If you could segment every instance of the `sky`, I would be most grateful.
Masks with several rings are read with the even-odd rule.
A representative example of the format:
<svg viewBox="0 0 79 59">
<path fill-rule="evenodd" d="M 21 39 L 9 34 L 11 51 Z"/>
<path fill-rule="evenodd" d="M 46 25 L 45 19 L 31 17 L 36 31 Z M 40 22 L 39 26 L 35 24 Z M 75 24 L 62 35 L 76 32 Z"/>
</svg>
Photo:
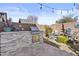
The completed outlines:
<svg viewBox="0 0 79 59">
<path fill-rule="evenodd" d="M 38 18 L 38 23 L 41 24 L 45 24 L 50 25 L 55 23 L 57 19 L 58 21 L 61 17 L 62 18 L 63 15 L 71 15 L 69 14 L 79 15 L 78 11 L 79 12 L 74 6 L 73 3 L 42 3 L 42 4 L 46 6 L 43 6 L 42 5 L 42 9 L 40 9 L 41 5 L 40 7 L 40 4 L 36 3 L 0 3 L 0 12 L 7 12 L 8 18 L 12 18 L 13 23 L 14 22 L 18 22 L 19 18 L 26 19 L 28 19 L 26 18 L 30 15 L 37 16 Z M 54 8 L 54 12 L 52 12 L 52 8 L 53 8 Z M 47 6 L 51 7 L 51 8 L 44 7 Z M 62 9 L 62 13 L 61 15 L 61 11 Z M 72 10 L 73 8 L 73 12 Z"/>
</svg>

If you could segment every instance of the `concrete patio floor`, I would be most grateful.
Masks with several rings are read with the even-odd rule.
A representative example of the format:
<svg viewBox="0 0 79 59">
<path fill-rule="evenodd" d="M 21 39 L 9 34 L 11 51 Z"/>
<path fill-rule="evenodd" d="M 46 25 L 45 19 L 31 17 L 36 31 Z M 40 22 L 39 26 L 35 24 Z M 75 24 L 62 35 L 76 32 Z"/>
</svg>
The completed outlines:
<svg viewBox="0 0 79 59">
<path fill-rule="evenodd" d="M 14 54 L 12 53 L 9 55 L 22 56 L 75 56 L 73 54 L 69 53 L 68 53 L 65 51 L 64 51 L 52 46 L 45 43 L 41 43 L 43 44 L 34 44 L 29 47 L 24 47 L 16 50 L 18 51 Z"/>
</svg>

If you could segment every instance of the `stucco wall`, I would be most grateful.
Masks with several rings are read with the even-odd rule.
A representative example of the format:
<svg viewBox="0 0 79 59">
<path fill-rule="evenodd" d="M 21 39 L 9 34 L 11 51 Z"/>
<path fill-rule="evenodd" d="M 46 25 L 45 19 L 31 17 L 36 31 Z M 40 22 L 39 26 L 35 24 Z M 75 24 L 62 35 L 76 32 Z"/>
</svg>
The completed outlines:
<svg viewBox="0 0 79 59">
<path fill-rule="evenodd" d="M 72 22 L 68 23 L 64 23 L 64 27 L 65 29 L 69 27 L 73 28 L 72 29 L 72 32 L 77 32 L 79 29 L 75 28 L 76 22 Z M 50 27 L 54 30 L 56 30 L 61 31 L 62 27 L 62 24 L 52 24 Z"/>
</svg>

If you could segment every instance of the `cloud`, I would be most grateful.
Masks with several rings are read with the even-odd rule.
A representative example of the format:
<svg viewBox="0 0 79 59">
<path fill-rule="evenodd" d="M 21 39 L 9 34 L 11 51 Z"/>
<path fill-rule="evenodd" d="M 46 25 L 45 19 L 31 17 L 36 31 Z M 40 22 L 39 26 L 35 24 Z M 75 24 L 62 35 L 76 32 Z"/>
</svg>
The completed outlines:
<svg viewBox="0 0 79 59">
<path fill-rule="evenodd" d="M 54 16 L 50 15 L 52 16 L 39 16 L 38 19 L 38 23 L 41 24 L 49 24 L 47 25 L 55 24 L 56 20 L 60 19 L 62 17 L 58 16 Z"/>
</svg>

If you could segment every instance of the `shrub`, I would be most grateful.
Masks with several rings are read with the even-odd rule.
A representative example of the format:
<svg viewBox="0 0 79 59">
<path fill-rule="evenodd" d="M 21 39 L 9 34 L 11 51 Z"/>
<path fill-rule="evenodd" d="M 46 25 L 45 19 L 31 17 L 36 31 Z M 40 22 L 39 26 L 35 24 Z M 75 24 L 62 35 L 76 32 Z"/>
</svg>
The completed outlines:
<svg viewBox="0 0 79 59">
<path fill-rule="evenodd" d="M 65 36 L 62 35 L 57 37 L 57 42 L 58 42 L 62 43 L 67 44 L 68 38 L 69 37 Z"/>
</svg>

